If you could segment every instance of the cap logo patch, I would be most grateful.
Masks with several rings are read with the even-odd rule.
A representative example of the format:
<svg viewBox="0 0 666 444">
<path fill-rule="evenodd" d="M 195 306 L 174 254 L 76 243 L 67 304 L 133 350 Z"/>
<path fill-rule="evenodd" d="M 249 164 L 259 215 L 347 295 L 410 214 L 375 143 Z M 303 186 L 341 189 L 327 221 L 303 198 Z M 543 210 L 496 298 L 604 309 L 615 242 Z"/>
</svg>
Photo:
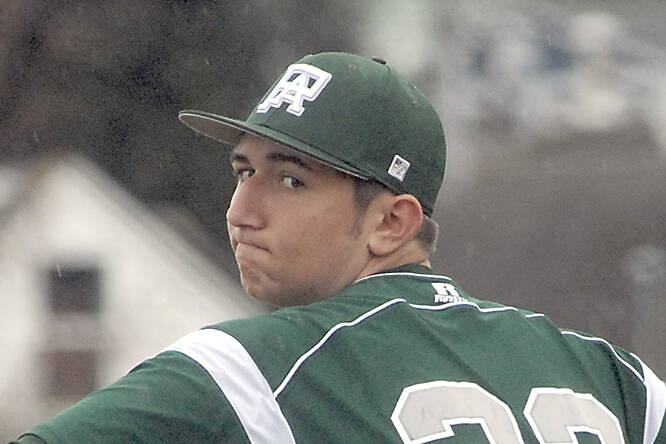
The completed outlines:
<svg viewBox="0 0 666 444">
<path fill-rule="evenodd" d="M 314 101 L 319 95 L 332 77 L 331 74 L 314 66 L 306 64 L 292 64 L 287 69 L 285 73 L 263 102 L 259 104 L 256 111 L 259 113 L 266 113 L 271 107 L 280 108 L 284 102 L 289 104 L 286 111 L 296 116 L 301 116 L 305 110 L 303 103 L 305 100 L 310 101 Z"/>
<path fill-rule="evenodd" d="M 392 162 L 388 170 L 388 174 L 394 177 L 402 182 L 403 181 L 408 170 L 410 166 L 409 162 L 396 154 L 394 157 Z"/>
</svg>

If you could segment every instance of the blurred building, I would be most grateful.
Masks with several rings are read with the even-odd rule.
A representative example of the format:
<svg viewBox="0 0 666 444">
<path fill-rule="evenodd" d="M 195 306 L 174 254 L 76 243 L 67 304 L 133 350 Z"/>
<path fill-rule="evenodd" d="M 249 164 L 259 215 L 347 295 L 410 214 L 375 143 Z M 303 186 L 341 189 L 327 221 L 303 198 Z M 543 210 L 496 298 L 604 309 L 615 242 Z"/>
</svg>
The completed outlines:
<svg viewBox="0 0 666 444">
<path fill-rule="evenodd" d="M 0 172 L 0 343 L 4 364 L 0 370 L 0 439 L 5 442 L 31 425 L 56 413 L 94 389 L 112 382 L 142 360 L 157 353 L 181 336 L 208 324 L 231 318 L 245 317 L 267 310 L 264 306 L 254 303 L 241 290 L 236 281 L 213 266 L 155 213 L 134 199 L 93 164 L 80 156 L 39 162 L 26 169 L 3 168 Z"/>
</svg>

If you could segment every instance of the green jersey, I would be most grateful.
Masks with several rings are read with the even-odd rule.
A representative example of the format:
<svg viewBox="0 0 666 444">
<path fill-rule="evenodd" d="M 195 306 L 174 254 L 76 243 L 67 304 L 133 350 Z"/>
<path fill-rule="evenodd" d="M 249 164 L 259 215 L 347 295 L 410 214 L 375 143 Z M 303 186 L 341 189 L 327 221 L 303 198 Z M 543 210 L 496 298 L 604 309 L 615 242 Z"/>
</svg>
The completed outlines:
<svg viewBox="0 0 666 444">
<path fill-rule="evenodd" d="M 332 298 L 306 306 L 286 308 L 264 316 L 221 323 L 187 335 L 156 356 L 145 361 L 111 386 L 93 393 L 68 410 L 30 431 L 48 443 L 161 442 L 296 443 L 538 443 L 666 443 L 666 386 L 639 358 L 596 337 L 556 328 L 544 315 L 467 297 L 454 282 L 419 265 L 410 265 L 362 278 Z"/>
</svg>

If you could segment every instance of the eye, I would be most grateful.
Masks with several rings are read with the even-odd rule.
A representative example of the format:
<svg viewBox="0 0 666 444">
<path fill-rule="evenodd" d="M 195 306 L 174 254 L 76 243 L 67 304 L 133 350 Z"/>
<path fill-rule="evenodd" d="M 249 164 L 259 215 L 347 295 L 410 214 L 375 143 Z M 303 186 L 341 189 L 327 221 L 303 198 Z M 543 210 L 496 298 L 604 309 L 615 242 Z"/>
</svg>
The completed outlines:
<svg viewBox="0 0 666 444">
<path fill-rule="evenodd" d="M 235 171 L 235 173 L 239 182 L 243 182 L 245 181 L 254 174 L 254 170 L 250 168 L 239 168 L 239 169 Z"/>
<path fill-rule="evenodd" d="M 281 180 L 284 185 L 290 188 L 296 189 L 297 188 L 304 186 L 304 183 L 298 179 L 290 176 L 284 176 Z"/>
</svg>

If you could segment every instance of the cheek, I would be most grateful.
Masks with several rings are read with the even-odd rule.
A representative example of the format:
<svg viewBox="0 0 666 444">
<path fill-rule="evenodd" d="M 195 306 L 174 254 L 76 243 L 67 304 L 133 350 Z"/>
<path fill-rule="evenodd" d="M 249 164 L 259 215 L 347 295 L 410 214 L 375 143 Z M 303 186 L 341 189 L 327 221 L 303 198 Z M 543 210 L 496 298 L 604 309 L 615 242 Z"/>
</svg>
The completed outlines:
<svg viewBox="0 0 666 444">
<path fill-rule="evenodd" d="M 298 262 L 306 263 L 314 261 L 320 262 L 322 257 L 325 257 L 330 254 L 332 249 L 340 242 L 341 235 L 345 232 L 346 226 L 342 225 L 343 221 L 338 218 L 334 219 L 329 216 L 334 213 L 324 211 L 313 214 L 300 214 L 297 219 L 288 221 L 288 228 L 283 231 L 284 235 L 281 240 L 285 250 L 291 253 L 291 260 Z"/>
<path fill-rule="evenodd" d="M 278 234 L 279 238 L 280 250 L 285 260 L 292 263 L 297 262 L 307 267 L 309 262 L 316 261 L 319 266 L 328 261 L 334 261 L 338 258 L 330 257 L 340 249 L 348 248 L 357 214 L 357 210 L 350 196 L 332 195 L 305 202 L 301 200 L 297 205 L 292 207 L 286 205 L 276 210 L 275 215 L 280 215 L 279 222 L 275 219 L 276 224 L 274 233 Z"/>
<path fill-rule="evenodd" d="M 300 249 L 311 249 L 315 247 L 317 243 L 324 241 L 330 236 L 329 228 L 327 224 L 329 220 L 325 215 L 313 214 L 302 214 L 301 212 L 297 219 L 290 222 L 288 230 L 291 236 L 292 245 Z"/>
<path fill-rule="evenodd" d="M 349 211 L 338 208 L 324 213 L 322 217 L 312 218 L 310 227 L 318 227 L 312 230 L 313 237 L 318 251 L 331 253 L 339 249 L 346 248 L 353 239 L 352 235 L 353 231 L 354 221 Z"/>
</svg>

